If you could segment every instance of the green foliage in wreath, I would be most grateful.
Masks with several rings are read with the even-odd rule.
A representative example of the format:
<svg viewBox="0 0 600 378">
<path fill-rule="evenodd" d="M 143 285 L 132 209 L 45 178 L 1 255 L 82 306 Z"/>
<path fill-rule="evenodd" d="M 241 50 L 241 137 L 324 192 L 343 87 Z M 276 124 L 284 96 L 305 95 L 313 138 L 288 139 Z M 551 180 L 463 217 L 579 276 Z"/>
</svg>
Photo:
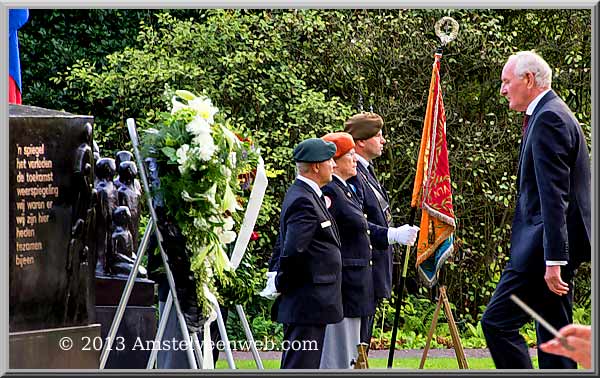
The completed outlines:
<svg viewBox="0 0 600 378">
<path fill-rule="evenodd" d="M 172 98 L 172 108 L 170 113 L 160 113 L 158 122 L 142 136 L 142 151 L 144 156 L 156 158 L 161 182 L 160 188 L 156 189 L 164 199 L 168 214 L 175 220 L 186 240 L 186 247 L 191 253 L 191 269 L 196 278 L 198 302 L 204 316 L 210 313 L 206 300 L 207 290 L 215 294 L 215 280 L 226 282 L 235 275 L 225 251 L 226 245 L 236 240 L 234 213 L 242 209 L 237 196 L 242 193 L 240 178 L 252 171 L 258 162 L 259 156 L 258 150 L 252 146 L 250 139 L 237 136 L 232 125 L 221 115 L 210 99 L 187 91 L 177 90 Z"/>
</svg>

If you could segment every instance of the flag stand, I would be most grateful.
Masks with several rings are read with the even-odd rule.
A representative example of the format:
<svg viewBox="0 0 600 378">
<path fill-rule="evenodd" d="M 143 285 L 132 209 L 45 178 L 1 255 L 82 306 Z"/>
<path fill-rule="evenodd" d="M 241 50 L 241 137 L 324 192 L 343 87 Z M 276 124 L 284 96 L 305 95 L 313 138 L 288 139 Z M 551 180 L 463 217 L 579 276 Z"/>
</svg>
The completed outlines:
<svg viewBox="0 0 600 378">
<path fill-rule="evenodd" d="M 410 225 L 414 224 L 416 208 L 422 209 L 420 232 L 417 244 L 417 266 L 422 272 L 422 263 L 429 258 L 438 259 L 433 265 L 433 269 L 438 270 L 440 261 L 453 251 L 452 238 L 456 225 L 452 204 L 449 165 L 447 154 L 445 124 L 446 120 L 440 84 L 440 61 L 443 51 L 443 47 L 457 37 L 459 25 L 452 17 L 442 17 L 435 25 L 435 32 L 441 41 L 441 45 L 436 50 L 424 122 L 411 203 Z M 402 274 L 396 287 L 396 310 L 388 358 L 387 369 L 392 368 L 398 327 L 410 250 L 410 246 L 407 246 Z M 447 318 L 454 326 L 453 338 L 461 351 L 456 353 L 461 368 L 467 368 L 466 361 L 445 293 L 445 287 L 437 307 L 434 322 L 431 328 L 424 357 L 422 363 L 423 364 L 437 320 L 442 303 L 444 303 Z M 422 273 L 428 287 L 434 286 L 436 275 L 431 279 L 428 273 Z M 431 225 L 437 230 L 434 235 L 435 242 L 429 242 Z M 434 179 L 428 178 L 431 174 L 442 175 L 443 179 Z M 441 27 L 446 23 L 446 33 L 442 32 Z M 421 252 L 427 253 L 427 258 L 418 255 Z M 448 22 L 453 29 L 448 35 Z M 445 158 L 438 159 L 441 154 L 445 154 Z"/>
<path fill-rule="evenodd" d="M 446 318 L 448 323 L 456 356 L 459 368 L 460 369 L 469 369 L 458 331 L 446 293 L 446 287 L 440 285 L 437 305 L 435 310 L 430 328 L 427 336 L 426 343 L 419 366 L 419 369 L 423 369 L 433 335 L 436 328 L 440 310 L 443 305 Z"/>
</svg>

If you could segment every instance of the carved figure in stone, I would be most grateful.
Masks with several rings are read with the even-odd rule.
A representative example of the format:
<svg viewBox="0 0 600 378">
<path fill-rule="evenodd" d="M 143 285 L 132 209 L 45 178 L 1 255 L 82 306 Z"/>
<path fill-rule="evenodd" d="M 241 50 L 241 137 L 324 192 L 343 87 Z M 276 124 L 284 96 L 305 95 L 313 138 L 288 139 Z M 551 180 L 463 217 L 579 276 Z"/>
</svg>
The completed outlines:
<svg viewBox="0 0 600 378">
<path fill-rule="evenodd" d="M 70 239 L 66 258 L 67 286 L 63 319 L 65 323 L 77 319 L 80 313 L 82 303 L 85 307 L 85 302 L 80 303 L 82 294 L 86 292 L 85 287 L 81 285 L 82 276 L 88 277 L 88 265 L 89 255 L 95 252 L 90 250 L 90 229 L 95 217 L 95 210 L 93 206 L 95 191 L 93 184 L 94 178 L 92 143 L 92 124 L 86 123 L 79 137 L 79 145 L 75 152 L 73 171 L 73 192 L 74 200 L 72 208 L 72 223 Z"/>
<path fill-rule="evenodd" d="M 117 206 L 118 200 L 118 193 L 113 183 L 113 178 L 116 171 L 115 161 L 111 158 L 100 158 L 96 164 L 96 188 L 98 200 L 96 206 L 96 251 L 97 261 L 95 267 L 96 275 L 102 275 L 107 274 L 107 261 L 106 256 L 110 254 L 113 225 L 112 214 Z"/>
<path fill-rule="evenodd" d="M 134 161 L 133 155 L 131 152 L 123 150 L 116 153 L 116 159 L 115 157 L 116 167 L 118 168 L 122 162 L 129 161 L 135 162 Z M 141 194 L 141 185 L 138 179 L 136 177 L 134 180 L 134 184 L 136 188 L 136 190 L 140 192 Z M 120 174 L 114 181 L 115 186 L 117 189 L 122 185 L 121 183 Z"/>
<path fill-rule="evenodd" d="M 94 160 L 97 164 L 97 161 L 101 158 L 98 143 L 97 145 L 96 141 L 93 141 L 93 152 Z"/>
<path fill-rule="evenodd" d="M 118 206 L 113 212 L 112 216 L 113 220 L 114 228 L 111 239 L 112 248 L 110 254 L 107 254 L 107 266 L 108 274 L 113 275 L 124 275 L 128 276 L 132 269 L 135 263 L 136 256 L 133 250 L 133 241 L 131 233 L 129 231 L 128 226 L 131 222 L 131 215 L 128 206 Z M 138 270 L 138 277 L 146 278 L 147 274 L 146 269 L 140 266 Z"/>
<path fill-rule="evenodd" d="M 139 241 L 138 241 L 141 204 L 141 191 L 138 190 L 135 185 L 135 179 L 138 173 L 136 165 L 131 161 L 123 161 L 118 167 L 118 171 L 121 185 L 118 189 L 118 206 L 126 206 L 130 209 L 131 219 L 129 225 L 129 230 L 133 239 L 133 247 L 136 252 L 137 250 Z"/>
</svg>

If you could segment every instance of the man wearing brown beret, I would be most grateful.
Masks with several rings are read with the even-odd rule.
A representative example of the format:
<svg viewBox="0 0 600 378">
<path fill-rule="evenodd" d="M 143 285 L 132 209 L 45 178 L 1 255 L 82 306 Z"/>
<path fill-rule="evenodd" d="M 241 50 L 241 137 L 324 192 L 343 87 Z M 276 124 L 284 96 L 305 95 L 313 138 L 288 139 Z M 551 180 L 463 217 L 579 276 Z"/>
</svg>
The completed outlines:
<svg viewBox="0 0 600 378">
<path fill-rule="evenodd" d="M 378 304 L 382 299 L 391 297 L 392 283 L 392 244 L 414 245 L 419 228 L 415 226 L 404 225 L 400 227 L 392 227 L 392 218 L 387 193 L 376 177 L 371 160 L 381 157 L 385 141 L 382 133 L 383 121 L 380 115 L 370 112 L 362 112 L 353 116 L 345 122 L 345 131 L 351 134 L 355 142 L 355 150 L 358 158 L 357 175 L 347 181 L 356 188 L 358 197 L 362 199 L 363 207 L 369 226 L 372 248 L 374 298 Z M 373 316 L 361 318 L 361 341 L 370 344 L 373 324 Z"/>
</svg>

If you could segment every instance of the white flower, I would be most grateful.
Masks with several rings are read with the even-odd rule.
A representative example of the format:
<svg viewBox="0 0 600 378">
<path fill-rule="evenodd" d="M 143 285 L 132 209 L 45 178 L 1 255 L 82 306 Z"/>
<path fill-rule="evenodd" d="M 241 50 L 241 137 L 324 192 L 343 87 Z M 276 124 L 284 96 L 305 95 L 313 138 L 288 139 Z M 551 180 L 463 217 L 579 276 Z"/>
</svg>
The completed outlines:
<svg viewBox="0 0 600 378">
<path fill-rule="evenodd" d="M 178 96 L 188 101 L 195 99 L 197 97 L 192 92 L 185 90 L 176 90 L 175 93 Z"/>
<path fill-rule="evenodd" d="M 223 226 L 224 230 L 228 231 L 232 230 L 235 223 L 232 217 L 226 217 L 224 220 L 224 224 Z"/>
<path fill-rule="evenodd" d="M 231 164 L 231 165 L 234 169 L 236 166 L 237 161 L 237 157 L 236 152 L 231 152 L 229 156 L 229 160 Z"/>
<path fill-rule="evenodd" d="M 186 130 L 190 133 L 197 136 L 211 133 L 210 124 L 204 119 L 200 117 L 195 117 L 190 123 L 186 125 Z"/>
<path fill-rule="evenodd" d="M 236 135 L 230 130 L 226 127 L 222 125 L 220 125 L 224 136 L 230 148 L 236 147 L 240 145 L 240 141 Z"/>
<path fill-rule="evenodd" d="M 201 134 L 193 137 L 192 144 L 198 146 L 193 149 L 193 154 L 198 156 L 199 159 L 203 161 L 209 161 L 217 150 L 217 146 L 214 144 L 214 140 L 210 134 Z"/>
<path fill-rule="evenodd" d="M 205 198 L 207 198 L 210 203 L 214 206 L 216 206 L 216 202 L 215 197 L 216 195 L 217 185 L 215 182 L 208 191 L 204 193 Z"/>
<path fill-rule="evenodd" d="M 193 202 L 194 200 L 189 194 L 188 192 L 184 190 L 181 194 L 182 199 L 187 202 Z"/>
<path fill-rule="evenodd" d="M 193 223 L 193 225 L 197 228 L 204 228 L 207 226 L 206 221 L 202 218 L 196 217 L 198 218 L 194 218 Z"/>
<path fill-rule="evenodd" d="M 198 97 L 194 99 L 189 101 L 188 102 L 189 106 L 197 112 L 198 116 L 205 119 L 211 124 L 214 122 L 214 115 L 218 112 L 218 108 L 214 107 L 210 99 L 206 97 Z"/>
<path fill-rule="evenodd" d="M 188 106 L 176 100 L 176 96 L 173 96 L 172 99 L 172 105 L 171 114 L 174 114 L 179 111 L 183 109 L 188 108 Z"/>
<path fill-rule="evenodd" d="M 220 170 L 221 172 L 226 178 L 229 182 L 230 177 L 231 179 L 232 171 L 227 166 L 223 165 Z"/>
<path fill-rule="evenodd" d="M 230 186 L 227 183 L 225 190 L 225 191 L 221 205 L 221 211 L 226 212 L 224 211 L 234 212 L 237 210 L 241 210 L 241 207 L 238 205 L 237 200 Z"/>
<path fill-rule="evenodd" d="M 195 136 L 192 140 L 192 144 L 196 146 L 207 146 L 214 145 L 214 141 L 213 137 L 209 134 L 207 133 L 203 133 L 205 134 L 200 134 Z"/>
<path fill-rule="evenodd" d="M 190 146 L 186 144 L 184 144 L 176 151 L 177 161 L 180 165 L 180 166 L 184 166 L 187 161 L 188 157 L 188 151 L 190 150 Z"/>
<path fill-rule="evenodd" d="M 237 235 L 236 234 L 234 231 L 225 231 L 219 235 L 219 238 L 222 243 L 227 244 L 228 244 L 234 241 L 235 240 Z"/>
</svg>

